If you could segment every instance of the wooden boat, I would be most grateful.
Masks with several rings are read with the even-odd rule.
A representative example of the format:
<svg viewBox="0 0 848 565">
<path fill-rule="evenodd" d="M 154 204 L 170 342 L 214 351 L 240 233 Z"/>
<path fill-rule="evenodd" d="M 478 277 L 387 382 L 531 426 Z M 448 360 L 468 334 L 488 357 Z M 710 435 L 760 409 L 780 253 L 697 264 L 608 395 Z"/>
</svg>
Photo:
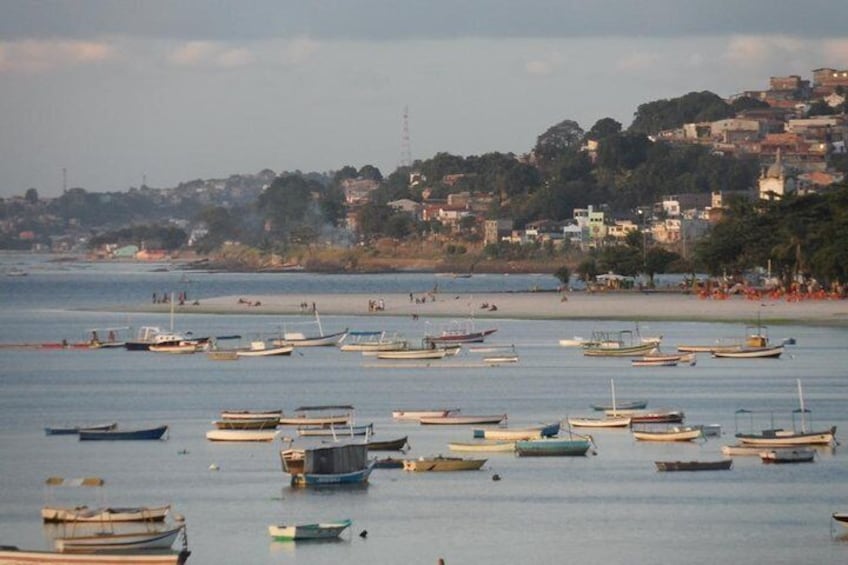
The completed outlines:
<svg viewBox="0 0 848 565">
<path fill-rule="evenodd" d="M 627 427 L 631 425 L 631 418 L 624 416 L 607 416 L 603 418 L 577 417 L 571 417 L 567 418 L 567 422 L 570 426 L 575 427 L 606 428 L 616 428 Z"/>
<path fill-rule="evenodd" d="M 515 451 L 515 441 L 487 440 L 482 440 L 471 442 L 451 442 L 447 445 L 451 451 L 464 452 L 509 452 L 511 453 Z"/>
<path fill-rule="evenodd" d="M 374 467 L 378 469 L 403 469 L 403 459 L 399 459 L 391 457 L 381 458 L 376 459 Z"/>
<path fill-rule="evenodd" d="M 261 357 L 284 356 L 291 355 L 294 349 L 293 345 L 286 345 L 270 346 L 264 341 L 257 340 L 251 342 L 249 348 L 241 348 L 233 350 L 237 357 Z"/>
<path fill-rule="evenodd" d="M 172 329 L 168 331 L 162 329 L 156 326 L 142 326 L 137 331 L 136 335 L 133 339 L 125 341 L 124 345 L 127 350 L 132 351 L 148 351 L 152 345 L 159 345 L 169 343 L 178 343 L 188 338 L 184 334 L 176 333 Z"/>
<path fill-rule="evenodd" d="M 184 565 L 191 552 L 185 549 L 178 551 L 169 550 L 163 551 L 145 550 L 133 551 L 86 553 L 67 553 L 33 550 L 24 550 L 11 546 L 0 546 L 0 565 L 27 565 L 31 564 L 52 565 Z"/>
<path fill-rule="evenodd" d="M 220 414 L 221 419 L 226 421 L 245 420 L 274 420 L 278 422 L 282 416 L 282 410 L 266 410 L 262 411 L 240 410 L 223 410 Z"/>
<path fill-rule="evenodd" d="M 417 459 L 408 459 L 404 460 L 404 470 L 415 472 L 445 472 L 456 471 L 479 470 L 486 463 L 487 459 L 479 459 L 451 457 L 445 457 L 440 455 L 435 457 L 421 457 Z"/>
<path fill-rule="evenodd" d="M 685 416 L 684 412 L 680 410 L 670 409 L 656 409 L 654 410 L 649 410 L 626 412 L 618 411 L 617 413 L 607 412 L 608 415 L 629 416 L 631 420 L 631 425 L 643 423 L 679 423 L 683 421 Z"/>
<path fill-rule="evenodd" d="M 587 339 L 577 336 L 572 337 L 574 338 L 568 338 L 560 339 L 558 343 L 560 347 L 582 347 L 586 343 Z"/>
<path fill-rule="evenodd" d="M 148 348 L 149 352 L 176 354 L 192 354 L 198 352 L 198 344 L 191 342 L 180 341 L 178 342 L 171 342 L 151 344 Z"/>
<path fill-rule="evenodd" d="M 517 363 L 519 359 L 518 355 L 501 355 L 497 356 L 488 356 L 483 358 L 483 362 L 489 365 L 497 365 L 502 364 Z"/>
<path fill-rule="evenodd" d="M 591 440 L 587 438 L 576 439 L 554 438 L 542 438 L 544 439 L 524 440 L 516 441 L 515 446 L 515 451 L 518 456 L 526 457 L 529 456 L 582 456 L 586 455 L 591 447 Z"/>
<path fill-rule="evenodd" d="M 71 553 L 113 551 L 170 549 L 176 539 L 183 530 L 183 526 L 162 531 L 124 533 L 106 532 L 88 536 L 61 537 L 54 540 L 54 545 L 56 552 Z"/>
<path fill-rule="evenodd" d="M 844 526 L 848 527 L 848 513 L 844 512 L 836 512 L 832 514 L 832 518 L 836 521 L 840 523 Z"/>
<path fill-rule="evenodd" d="M 207 352 L 207 357 L 212 360 L 219 361 L 234 361 L 239 359 L 237 352 L 232 350 L 213 350 Z"/>
<path fill-rule="evenodd" d="M 644 410 L 647 406 L 648 402 L 643 400 L 637 400 L 633 401 L 625 401 L 617 402 L 615 405 L 611 404 L 595 404 L 591 405 L 591 408 L 596 411 L 611 411 L 620 412 L 636 410 Z"/>
<path fill-rule="evenodd" d="M 357 484 L 362 484 L 366 483 L 375 463 L 367 459 L 367 445 L 363 443 L 301 449 L 287 449 L 280 452 L 283 471 L 291 475 L 291 486 L 315 486 Z"/>
<path fill-rule="evenodd" d="M 494 415 L 451 415 L 436 417 L 423 417 L 419 418 L 419 423 L 423 425 L 463 425 L 486 424 L 497 424 L 507 419 L 507 414 L 498 414 Z"/>
<path fill-rule="evenodd" d="M 658 471 L 699 471 L 722 470 L 729 470 L 732 465 L 732 458 L 712 461 L 654 461 Z"/>
<path fill-rule="evenodd" d="M 332 426 L 313 426 L 299 427 L 296 431 L 299 436 L 312 437 L 348 437 L 368 435 L 373 435 L 373 422 L 365 425 Z"/>
<path fill-rule="evenodd" d="M 741 347 L 736 349 L 720 350 L 711 351 L 714 358 L 744 358 L 748 359 L 757 358 L 779 358 L 784 351 L 784 345 L 782 345 L 767 347 Z"/>
<path fill-rule="evenodd" d="M 284 332 L 281 338 L 272 340 L 272 345 L 277 346 L 310 347 L 331 346 L 335 346 L 343 340 L 348 332 L 347 328 L 341 331 L 329 334 L 325 334 L 317 311 L 315 311 L 315 323 L 319 329 L 317 334 L 308 336 L 300 332 Z"/>
<path fill-rule="evenodd" d="M 813 449 L 796 448 L 780 448 L 762 451 L 759 455 L 763 463 L 791 463 L 814 462 L 815 452 Z"/>
<path fill-rule="evenodd" d="M 349 332 L 340 343 L 339 347 L 341 351 L 376 352 L 401 350 L 408 347 L 407 341 L 395 335 L 388 334 L 384 331 L 361 331 L 357 332 Z"/>
<path fill-rule="evenodd" d="M 45 427 L 45 435 L 75 435 L 79 434 L 81 430 L 94 431 L 101 431 L 114 430 L 118 427 L 116 422 L 106 424 L 90 425 L 63 427 Z"/>
<path fill-rule="evenodd" d="M 477 438 L 495 440 L 507 440 L 512 441 L 542 438 L 556 436 L 560 430 L 560 422 L 555 423 L 524 428 L 477 428 L 473 429 L 473 437 Z"/>
<path fill-rule="evenodd" d="M 763 449 L 761 446 L 746 445 L 738 443 L 733 445 L 726 445 L 721 447 L 722 454 L 728 456 L 759 456 Z"/>
<path fill-rule="evenodd" d="M 80 441 L 89 441 L 130 440 L 157 440 L 162 439 L 168 429 L 168 425 L 158 426 L 159 427 L 130 430 L 80 430 L 79 437 Z"/>
<path fill-rule="evenodd" d="M 394 410 L 392 413 L 392 418 L 400 420 L 413 420 L 417 421 L 421 418 L 436 418 L 457 415 L 461 410 L 457 408 L 455 409 L 423 409 L 401 410 Z"/>
<path fill-rule="evenodd" d="M 218 420 L 214 422 L 215 427 L 220 430 L 262 430 L 275 429 L 279 424 L 279 418 L 271 418 L 267 419 L 230 419 Z"/>
<path fill-rule="evenodd" d="M 803 446 L 808 445 L 832 445 L 835 441 L 836 426 L 834 426 L 827 430 L 804 432 L 796 432 L 791 430 L 775 429 L 764 430 L 759 434 L 736 434 L 737 439 L 743 444 L 756 446 L 769 447 Z"/>
<path fill-rule="evenodd" d="M 370 440 L 366 443 L 368 451 L 403 451 L 408 445 L 408 436 L 403 436 L 403 437 L 391 440 L 376 441 Z"/>
<path fill-rule="evenodd" d="M 276 541 L 316 540 L 337 539 L 343 531 L 352 525 L 352 521 L 348 519 L 334 522 L 290 525 L 272 525 L 268 527 L 269 534 Z"/>
<path fill-rule="evenodd" d="M 211 430 L 206 433 L 206 438 L 211 441 L 232 442 L 268 442 L 273 441 L 280 432 L 273 428 L 271 429 L 219 429 Z"/>
<path fill-rule="evenodd" d="M 444 345 L 470 343 L 480 343 L 484 341 L 486 337 L 497 331 L 496 327 L 480 331 L 476 330 L 472 322 L 464 322 L 452 321 L 447 326 L 443 327 L 438 335 L 429 335 L 425 337 L 426 341 L 432 344 L 439 345 Z"/>
<path fill-rule="evenodd" d="M 632 430 L 633 439 L 644 441 L 662 441 L 666 442 L 673 441 L 691 441 L 703 437 L 701 428 L 685 426 L 686 427 L 673 427 L 669 429 L 659 430 Z"/>
<path fill-rule="evenodd" d="M 629 330 L 624 330 L 616 333 L 606 332 L 593 332 L 592 338 L 583 347 L 583 356 L 598 357 L 634 357 L 643 356 L 656 350 L 659 345 L 659 340 L 654 339 L 644 340 L 637 338 L 637 334 Z"/>
<path fill-rule="evenodd" d="M 411 348 L 388 351 L 379 351 L 376 355 L 377 359 L 392 360 L 429 360 L 442 359 L 448 355 L 447 349 L 443 348 Z"/>
<path fill-rule="evenodd" d="M 350 405 L 322 405 L 320 406 L 302 406 L 295 409 L 293 416 L 281 416 L 279 420 L 280 425 L 285 426 L 296 426 L 300 427 L 315 426 L 341 426 L 348 425 L 353 419 L 353 415 L 354 407 Z"/>
<path fill-rule="evenodd" d="M 170 505 L 149 507 L 145 506 L 139 507 L 105 507 L 91 508 L 87 506 L 67 507 L 44 506 L 41 510 L 42 520 L 46 523 L 64 523 L 68 522 L 91 523 L 144 522 L 159 522 L 164 521 L 170 510 Z"/>
<path fill-rule="evenodd" d="M 676 366 L 681 363 L 687 365 L 693 366 L 696 362 L 696 357 L 694 353 L 687 353 L 689 354 L 675 355 L 651 354 L 636 358 L 631 360 L 631 365 L 635 367 L 655 367 Z"/>
</svg>

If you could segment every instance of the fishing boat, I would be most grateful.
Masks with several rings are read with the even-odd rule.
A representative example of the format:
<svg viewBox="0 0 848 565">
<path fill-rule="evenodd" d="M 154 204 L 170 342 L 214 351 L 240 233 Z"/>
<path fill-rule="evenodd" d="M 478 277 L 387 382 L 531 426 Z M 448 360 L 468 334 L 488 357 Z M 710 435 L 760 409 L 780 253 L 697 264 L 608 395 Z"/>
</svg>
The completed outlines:
<svg viewBox="0 0 848 565">
<path fill-rule="evenodd" d="M 348 425 L 353 419 L 353 415 L 354 407 L 350 405 L 320 405 L 316 406 L 302 406 L 295 409 L 293 416 L 281 416 L 279 420 L 280 425 L 287 426 L 307 427 L 312 426 L 341 426 Z"/>
<path fill-rule="evenodd" d="M 836 521 L 840 523 L 844 526 L 848 527 L 848 512 L 836 512 L 832 514 L 832 518 Z"/>
<path fill-rule="evenodd" d="M 280 454 L 283 471 L 291 475 L 291 486 L 315 486 L 357 484 L 366 484 L 374 465 L 374 461 L 369 461 L 367 455 L 367 445 L 363 443 L 300 449 L 292 448 L 282 450 Z"/>
<path fill-rule="evenodd" d="M 628 330 L 624 330 L 616 333 L 608 332 L 593 332 L 592 338 L 583 347 L 583 356 L 598 357 L 634 357 L 643 356 L 655 351 L 659 345 L 659 340 L 654 339 L 644 340 L 638 337 L 638 333 Z"/>
<path fill-rule="evenodd" d="M 696 362 L 696 357 L 694 353 L 690 353 L 677 355 L 667 355 L 657 353 L 635 358 L 631 360 L 631 365 L 635 367 L 659 367 L 676 366 L 680 364 L 693 366 Z"/>
<path fill-rule="evenodd" d="M 268 527 L 269 535 L 276 541 L 318 540 L 337 539 L 343 531 L 352 525 L 352 521 L 348 519 L 334 522 L 302 524 L 288 525 L 272 525 Z"/>
<path fill-rule="evenodd" d="M 282 417 L 283 411 L 281 410 L 263 410 L 259 411 L 247 410 L 224 410 L 219 413 L 222 420 L 230 421 L 243 420 L 257 420 L 262 421 L 269 420 L 273 420 L 279 423 L 280 418 Z"/>
<path fill-rule="evenodd" d="M 404 436 L 396 439 L 379 441 L 369 440 L 366 444 L 369 451 L 403 451 L 408 445 L 408 436 Z"/>
<path fill-rule="evenodd" d="M 161 440 L 168 430 L 168 425 L 156 426 L 158 427 L 129 430 L 122 430 L 118 429 L 110 430 L 80 430 L 78 438 L 82 441 L 103 441 L 126 440 Z"/>
<path fill-rule="evenodd" d="M 487 356 L 483 357 L 483 362 L 488 365 L 496 365 L 516 363 L 519 361 L 519 355 L 497 355 Z"/>
<path fill-rule="evenodd" d="M 763 450 L 762 446 L 747 445 L 738 443 L 736 444 L 722 446 L 721 451 L 723 455 L 730 456 L 758 456 Z"/>
<path fill-rule="evenodd" d="M 723 470 L 729 470 L 732 465 L 732 458 L 712 461 L 654 461 L 658 471 L 700 471 Z"/>
<path fill-rule="evenodd" d="M 373 422 L 365 425 L 332 426 L 312 426 L 298 427 L 296 432 L 299 436 L 310 437 L 351 437 L 356 436 L 373 435 Z"/>
<path fill-rule="evenodd" d="M 608 415 L 624 416 L 630 417 L 631 421 L 631 425 L 635 424 L 656 423 L 678 423 L 683 422 L 685 415 L 683 411 L 674 409 L 652 409 L 654 410 L 618 411 L 614 413 L 607 412 Z"/>
<path fill-rule="evenodd" d="M 458 471 L 479 470 L 486 463 L 487 459 L 482 459 L 451 457 L 447 457 L 439 455 L 434 457 L 420 457 L 416 459 L 408 459 L 404 460 L 404 470 L 415 472 L 443 472 Z"/>
<path fill-rule="evenodd" d="M 511 453 L 515 451 L 515 441 L 491 440 L 480 440 L 471 442 L 451 442 L 447 444 L 451 451 L 464 452 L 507 452 Z"/>
<path fill-rule="evenodd" d="M 213 422 L 216 428 L 220 430 L 262 430 L 275 429 L 279 423 L 279 418 L 270 418 L 258 419 L 228 419 L 218 420 Z"/>
<path fill-rule="evenodd" d="M 112 422 L 107 424 L 98 424 L 77 426 L 59 427 L 45 427 L 45 435 L 78 435 L 81 430 L 104 431 L 109 430 L 113 430 L 117 428 L 117 422 Z"/>
<path fill-rule="evenodd" d="M 284 331 L 282 337 L 272 340 L 272 345 L 277 346 L 310 347 L 331 346 L 335 346 L 343 340 L 348 332 L 347 328 L 338 332 L 327 334 L 324 333 L 319 314 L 316 309 L 315 314 L 315 323 L 318 328 L 318 333 L 314 335 L 307 335 L 301 332 L 288 332 Z"/>
<path fill-rule="evenodd" d="M 195 341 L 180 341 L 157 343 L 151 344 L 148 348 L 149 352 L 176 354 L 191 354 L 195 353 L 199 350 L 199 346 Z"/>
<path fill-rule="evenodd" d="M 612 428 L 626 427 L 631 424 L 631 420 L 628 416 L 619 414 L 619 410 L 623 407 L 616 399 L 614 380 L 610 379 L 611 405 L 596 404 L 592 406 L 595 410 L 610 410 L 603 418 L 585 417 L 579 417 L 567 418 L 567 422 L 570 426 L 577 427 Z M 642 409 L 647 405 L 647 401 L 631 401 L 624 403 L 624 410 L 632 410 L 636 408 Z"/>
<path fill-rule="evenodd" d="M 497 331 L 496 327 L 483 330 L 476 330 L 472 321 L 461 322 L 457 321 L 451 321 L 448 325 L 444 326 L 437 335 L 429 335 L 425 336 L 425 341 L 435 345 L 445 345 L 469 343 L 482 343 L 486 337 Z"/>
<path fill-rule="evenodd" d="M 375 354 L 378 359 L 389 360 L 431 360 L 442 359 L 448 355 L 448 349 L 437 347 L 432 348 L 413 348 L 385 351 L 379 351 Z"/>
<path fill-rule="evenodd" d="M 422 417 L 427 418 L 437 418 L 457 415 L 461 410 L 458 408 L 450 408 L 448 409 L 422 409 L 400 410 L 395 410 L 391 413 L 393 418 L 399 420 L 410 420 L 419 421 Z"/>
<path fill-rule="evenodd" d="M 741 347 L 736 349 L 730 350 L 713 351 L 711 355 L 715 358 L 741 358 L 745 359 L 764 358 L 769 358 L 774 359 L 779 358 L 785 349 L 783 345 L 768 347 Z"/>
<path fill-rule="evenodd" d="M 780 428 L 771 428 L 763 430 L 759 433 L 736 433 L 736 437 L 741 444 L 750 445 L 768 447 L 784 447 L 814 445 L 831 445 L 835 444 L 836 425 L 828 429 L 815 431 L 807 429 L 807 415 L 810 411 L 805 406 L 801 380 L 796 379 L 800 408 L 792 412 L 793 425 L 791 431 Z M 736 411 L 736 418 L 741 414 L 749 414 L 753 420 L 754 410 L 741 409 Z M 795 413 L 800 414 L 800 430 L 795 427 Z"/>
<path fill-rule="evenodd" d="M 178 343 L 186 339 L 185 335 L 173 331 L 173 329 L 169 331 L 164 330 L 156 326 L 143 326 L 138 329 L 134 338 L 125 341 L 124 348 L 130 351 L 149 351 L 151 345 L 156 345 Z"/>
<path fill-rule="evenodd" d="M 226 442 L 270 442 L 274 440 L 280 432 L 273 428 L 271 429 L 219 429 L 211 430 L 206 433 L 206 438 L 211 441 Z"/>
<path fill-rule="evenodd" d="M 507 414 L 496 414 L 494 415 L 451 415 L 435 417 L 423 417 L 419 418 L 419 423 L 423 425 L 464 425 L 487 424 L 497 424 L 502 422 L 507 419 Z"/>
<path fill-rule="evenodd" d="M 56 551 L 66 553 L 85 553 L 109 551 L 145 550 L 170 549 L 177 538 L 184 530 L 183 525 L 179 527 L 161 531 L 122 533 L 109 531 L 98 533 L 94 535 L 63 537 L 54 539 L 54 547 Z"/>
<path fill-rule="evenodd" d="M 54 565 L 184 565 L 191 552 L 185 549 L 177 551 L 173 550 L 167 550 L 161 551 L 151 550 L 87 553 L 68 553 L 34 550 L 18 549 L 16 546 L 0 546 L 0 565 L 27 565 L 31 564 Z"/>
<path fill-rule="evenodd" d="M 512 441 L 521 440 L 536 439 L 555 436 L 559 433 L 561 425 L 558 421 L 554 423 L 523 428 L 503 428 L 499 427 L 491 428 L 476 428 L 472 430 L 474 438 L 496 440 L 507 440 Z"/>
<path fill-rule="evenodd" d="M 290 356 L 295 348 L 291 345 L 269 345 L 266 341 L 260 340 L 253 340 L 247 348 L 238 348 L 233 350 L 237 357 L 263 357 L 286 356 Z"/>
<path fill-rule="evenodd" d="M 762 451 L 759 455 L 763 463 L 802 463 L 814 461 L 815 453 L 814 449 L 798 448 L 780 448 Z"/>
<path fill-rule="evenodd" d="M 648 402 L 643 400 L 636 400 L 634 401 L 618 401 L 615 405 L 611 404 L 595 404 L 591 405 L 591 408 L 596 411 L 609 411 L 620 412 L 638 410 L 644 410 L 647 406 Z"/>
<path fill-rule="evenodd" d="M 340 351 L 378 352 L 383 351 L 392 351 L 405 349 L 408 345 L 407 341 L 394 334 L 389 334 L 385 331 L 350 331 L 339 344 Z"/>
<path fill-rule="evenodd" d="M 85 505 L 65 506 L 59 506 L 52 503 L 52 493 L 54 488 L 64 487 L 83 488 L 102 488 L 105 483 L 104 478 L 96 477 L 66 478 L 54 476 L 45 479 L 45 487 L 48 494 L 48 499 L 40 512 L 42 520 L 46 523 L 64 523 L 68 522 L 108 524 L 118 522 L 159 522 L 164 521 L 170 510 L 170 505 L 125 507 L 107 506 L 90 507 Z"/>
<path fill-rule="evenodd" d="M 525 457 L 531 456 L 535 457 L 540 456 L 582 456 L 586 455 L 591 447 L 592 443 L 590 438 L 571 439 L 561 438 L 544 438 L 540 439 L 515 441 L 515 451 L 518 456 Z"/>
<path fill-rule="evenodd" d="M 660 441 L 664 442 L 691 441 L 703 437 L 703 433 L 701 429 L 696 427 L 686 426 L 680 427 L 676 426 L 668 429 L 656 430 L 641 429 L 639 430 L 634 429 L 632 432 L 634 439 L 644 441 Z"/>
</svg>

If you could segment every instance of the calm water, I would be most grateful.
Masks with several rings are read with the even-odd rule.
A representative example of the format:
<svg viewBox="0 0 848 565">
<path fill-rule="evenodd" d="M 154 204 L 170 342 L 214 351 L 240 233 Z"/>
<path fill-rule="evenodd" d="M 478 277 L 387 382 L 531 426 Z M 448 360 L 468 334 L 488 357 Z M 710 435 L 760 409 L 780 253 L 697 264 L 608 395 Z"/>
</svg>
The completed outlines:
<svg viewBox="0 0 848 565">
<path fill-rule="evenodd" d="M 798 406 L 796 379 L 802 379 L 806 404 L 817 426 L 839 425 L 841 435 L 848 432 L 848 329 L 784 326 L 769 328 L 773 340 L 793 336 L 797 341 L 780 360 L 714 360 L 700 354 L 697 367 L 631 368 L 627 360 L 583 358 L 579 350 L 558 347 L 559 338 L 590 335 L 593 329 L 632 329 L 632 322 L 497 321 L 492 343 L 515 344 L 520 363 L 493 368 L 372 368 L 358 355 L 325 348 L 303 350 L 288 358 L 212 362 L 203 355 L 169 356 L 112 350 L 84 351 L 0 350 L 0 543 L 42 548 L 55 531 L 39 523 L 45 477 L 99 475 L 108 481 L 100 498 L 113 505 L 169 503 L 186 518 L 193 564 L 270 563 L 435 563 L 440 556 L 448 563 L 720 563 L 844 563 L 848 558 L 848 542 L 829 518 L 832 511 L 848 511 L 848 470 L 844 448 L 820 452 L 814 464 L 767 467 L 756 458 L 736 458 L 731 472 L 656 473 L 654 459 L 719 459 L 721 445 L 731 443 L 737 408 L 774 408 L 780 425 L 792 425 L 787 413 Z M 378 440 L 408 435 L 414 456 L 448 453 L 447 441 L 471 439 L 470 428 L 434 429 L 391 421 L 391 409 L 458 406 L 466 413 L 508 413 L 510 424 L 518 426 L 589 413 L 589 404 L 610 399 L 610 379 L 615 379 L 618 400 L 645 398 L 652 405 L 685 409 L 688 423 L 721 423 L 725 435 L 702 444 L 636 444 L 626 431 L 594 431 L 598 454 L 587 458 L 523 459 L 492 453 L 483 472 L 410 474 L 395 470 L 375 470 L 367 489 L 293 490 L 279 467 L 279 444 L 223 445 L 206 442 L 204 435 L 222 408 L 293 408 L 306 404 L 355 404 L 359 423 L 374 422 Z M 28 277 L 0 277 L 0 343 L 83 339 L 87 328 L 125 324 L 129 316 L 121 310 L 150 300 L 150 293 L 188 290 L 191 297 L 279 292 L 400 292 L 429 290 L 436 282 L 447 291 L 511 291 L 556 287 L 555 279 L 545 276 L 439 278 L 428 275 L 355 276 L 186 274 L 128 265 L 46 264 L 30 257 L 2 256 L 0 263 L 28 269 Z M 72 437 L 45 437 L 43 426 L 114 420 L 127 427 L 169 423 L 171 437 L 165 442 L 80 443 Z M 341 542 L 313 544 L 272 543 L 266 531 L 270 523 L 352 518 L 355 526 Z M 729 324 L 653 323 L 641 325 L 644 334 L 662 334 L 665 349 L 741 334 L 744 328 Z M 268 317 L 195 315 L 180 317 L 178 326 L 205 336 L 268 330 Z M 325 331 L 389 329 L 420 338 L 428 321 L 404 318 L 324 317 Z M 56 490 L 55 502 L 98 502 L 98 494 Z M 130 323 L 167 325 L 167 316 L 134 314 Z M 480 356 L 466 352 L 452 362 L 472 365 Z M 114 305 L 108 314 L 80 309 Z"/>
</svg>

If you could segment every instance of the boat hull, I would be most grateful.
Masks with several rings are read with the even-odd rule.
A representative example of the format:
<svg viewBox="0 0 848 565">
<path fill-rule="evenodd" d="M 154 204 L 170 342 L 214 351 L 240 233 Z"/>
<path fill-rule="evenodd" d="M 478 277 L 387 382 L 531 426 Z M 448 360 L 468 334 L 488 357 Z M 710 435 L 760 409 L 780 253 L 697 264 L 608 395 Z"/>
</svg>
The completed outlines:
<svg viewBox="0 0 848 565">
<path fill-rule="evenodd" d="M 568 418 L 567 422 L 570 426 L 575 427 L 602 428 L 613 428 L 628 427 L 631 423 L 631 419 L 628 417 L 608 417 L 606 418 Z"/>
<path fill-rule="evenodd" d="M 404 437 L 393 440 L 377 441 L 369 441 L 367 445 L 368 451 L 403 451 L 406 446 L 408 446 L 408 436 L 402 436 Z"/>
<path fill-rule="evenodd" d="M 0 549 L 0 565 L 42 565 L 46 564 L 57 565 L 183 565 L 190 554 L 188 550 L 176 551 L 147 551 L 111 553 L 93 553 L 89 554 L 75 553 L 66 553 L 32 550 Z"/>
<path fill-rule="evenodd" d="M 770 447 L 802 446 L 807 445 L 832 445 L 835 441 L 836 427 L 832 427 L 830 430 L 804 433 L 782 433 L 778 430 L 774 430 L 763 434 L 737 434 L 736 437 L 742 444 L 748 445 Z"/>
<path fill-rule="evenodd" d="M 417 421 L 423 418 L 438 418 L 456 415 L 460 412 L 460 409 L 419 409 L 415 410 L 395 410 L 392 414 L 393 418 L 399 420 L 412 420 Z"/>
<path fill-rule="evenodd" d="M 372 460 L 369 466 L 363 469 L 348 473 L 328 474 L 307 473 L 292 475 L 291 480 L 292 486 L 302 487 L 315 486 L 350 485 L 367 483 L 375 464 Z"/>
<path fill-rule="evenodd" d="M 170 510 L 170 505 L 154 507 L 144 507 L 122 508 L 116 507 L 91 509 L 85 506 L 72 508 L 54 507 L 42 507 L 41 512 L 42 520 L 46 523 L 61 523 L 70 522 L 93 523 L 134 522 L 142 521 L 149 522 L 159 522 L 165 519 Z"/>
<path fill-rule="evenodd" d="M 352 520 L 344 520 L 337 522 L 294 525 L 275 525 L 269 526 L 269 533 L 272 538 L 277 541 L 320 540 L 333 539 L 338 538 L 343 531 L 352 525 Z"/>
<path fill-rule="evenodd" d="M 515 441 L 489 440 L 484 440 L 475 442 L 452 442 L 447 445 L 451 451 L 464 452 L 498 452 L 502 453 L 507 452 L 511 453 L 515 451 Z"/>
<path fill-rule="evenodd" d="M 732 465 L 732 459 L 725 459 L 716 461 L 654 461 L 658 471 L 700 471 L 723 470 L 729 470 Z"/>
<path fill-rule="evenodd" d="M 759 455 L 763 463 L 785 464 L 794 463 L 806 463 L 814 461 L 815 451 L 811 449 L 773 449 L 761 452 Z"/>
<path fill-rule="evenodd" d="M 677 442 L 682 441 L 691 441 L 703 437 L 703 430 L 699 428 L 682 428 L 684 429 L 662 430 L 651 431 L 645 430 L 633 430 L 632 433 L 634 439 L 642 441 Z"/>
<path fill-rule="evenodd" d="M 274 429 L 267 430 L 257 429 L 217 429 L 206 432 L 206 438 L 211 441 L 226 442 L 272 442 L 280 432 Z"/>
<path fill-rule="evenodd" d="M 88 430 L 81 430 L 79 436 L 80 441 L 103 441 L 126 440 L 160 440 L 168 430 L 168 425 L 146 429 L 119 431 L 121 430 L 106 430 L 102 431 Z"/>
<path fill-rule="evenodd" d="M 53 541 L 56 551 L 65 553 L 74 552 L 78 553 L 86 552 L 169 549 L 182 531 L 182 527 L 172 529 L 159 532 L 144 532 L 123 534 L 119 533 L 111 533 L 88 536 L 58 538 Z"/>
<path fill-rule="evenodd" d="M 587 440 L 540 439 L 536 440 L 517 441 L 515 445 L 515 450 L 517 455 L 523 457 L 575 456 L 585 456 L 591 447 L 591 442 Z"/>
<path fill-rule="evenodd" d="M 497 424 L 507 419 L 507 414 L 501 414 L 497 415 L 479 415 L 432 417 L 423 417 L 419 419 L 419 423 L 423 425 L 463 425 L 486 424 Z"/>
<path fill-rule="evenodd" d="M 441 472 L 462 471 L 479 470 L 485 463 L 488 459 L 471 459 L 439 457 L 433 458 L 424 458 L 404 460 L 404 470 L 414 472 Z"/>
<path fill-rule="evenodd" d="M 494 440 L 508 440 L 512 441 L 534 439 L 558 435 L 560 428 L 559 422 L 552 424 L 521 429 L 497 428 L 478 428 L 473 430 L 473 437 Z"/>
<path fill-rule="evenodd" d="M 759 358 L 770 358 L 775 359 L 780 357 L 784 350 L 784 346 L 778 346 L 774 347 L 753 347 L 755 348 L 745 347 L 739 348 L 732 350 L 713 350 L 711 355 L 715 358 L 744 358 L 748 359 Z"/>
</svg>

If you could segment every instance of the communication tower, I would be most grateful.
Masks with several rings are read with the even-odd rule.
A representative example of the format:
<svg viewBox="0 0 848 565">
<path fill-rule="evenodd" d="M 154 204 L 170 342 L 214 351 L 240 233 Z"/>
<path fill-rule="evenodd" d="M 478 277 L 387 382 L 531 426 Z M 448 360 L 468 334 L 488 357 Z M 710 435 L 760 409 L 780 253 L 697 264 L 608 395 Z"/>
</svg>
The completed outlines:
<svg viewBox="0 0 848 565">
<path fill-rule="evenodd" d="M 408 118 L 408 106 L 405 106 L 403 111 L 402 134 L 401 139 L 400 158 L 399 167 L 411 167 L 412 163 Z"/>
</svg>

